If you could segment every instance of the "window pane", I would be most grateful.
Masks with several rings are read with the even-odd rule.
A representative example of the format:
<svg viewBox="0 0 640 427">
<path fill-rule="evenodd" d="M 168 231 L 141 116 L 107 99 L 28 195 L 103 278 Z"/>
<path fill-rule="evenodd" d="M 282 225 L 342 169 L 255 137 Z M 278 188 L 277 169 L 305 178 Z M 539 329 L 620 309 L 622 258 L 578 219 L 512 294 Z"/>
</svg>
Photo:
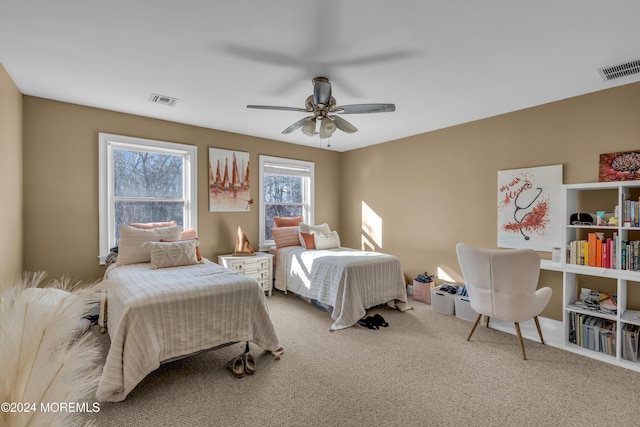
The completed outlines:
<svg viewBox="0 0 640 427">
<path fill-rule="evenodd" d="M 271 231 L 271 227 L 273 226 L 273 219 L 278 216 L 283 217 L 290 217 L 303 216 L 303 205 L 273 205 L 275 204 L 267 205 L 265 203 L 265 240 L 271 240 L 273 239 Z"/>
<path fill-rule="evenodd" d="M 296 176 L 273 175 L 267 174 L 264 177 L 264 199 L 265 203 L 303 203 L 303 183 L 304 177 Z"/>
<path fill-rule="evenodd" d="M 116 242 L 119 240 L 120 228 L 123 225 L 135 222 L 163 222 L 175 220 L 179 226 L 184 224 L 183 218 L 184 206 L 183 202 L 136 201 L 135 201 L 115 201 L 115 224 Z"/>
<path fill-rule="evenodd" d="M 167 198 L 183 198 L 183 158 L 182 156 L 118 149 L 114 149 L 114 196 L 119 197 L 144 197 Z"/>
</svg>

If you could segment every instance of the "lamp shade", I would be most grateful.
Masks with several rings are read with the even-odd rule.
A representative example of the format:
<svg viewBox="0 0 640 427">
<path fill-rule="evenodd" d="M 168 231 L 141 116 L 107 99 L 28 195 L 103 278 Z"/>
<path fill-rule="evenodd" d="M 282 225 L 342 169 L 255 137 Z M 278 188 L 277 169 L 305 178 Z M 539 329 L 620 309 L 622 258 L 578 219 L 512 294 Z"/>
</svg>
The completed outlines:
<svg viewBox="0 0 640 427">
<path fill-rule="evenodd" d="M 330 138 L 335 131 L 336 130 L 336 126 L 333 120 L 332 120 L 328 117 L 326 117 L 322 119 L 320 126 L 320 138 Z"/>
<path fill-rule="evenodd" d="M 314 136 L 315 133 L 316 123 L 315 119 L 309 119 L 302 127 L 302 131 L 305 135 L 310 136 Z"/>
</svg>

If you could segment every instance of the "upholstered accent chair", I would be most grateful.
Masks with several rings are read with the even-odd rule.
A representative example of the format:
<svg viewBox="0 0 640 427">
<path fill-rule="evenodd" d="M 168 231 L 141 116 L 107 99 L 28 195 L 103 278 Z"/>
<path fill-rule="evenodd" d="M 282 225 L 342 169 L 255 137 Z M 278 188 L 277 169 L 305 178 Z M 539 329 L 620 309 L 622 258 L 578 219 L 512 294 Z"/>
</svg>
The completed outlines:
<svg viewBox="0 0 640 427">
<path fill-rule="evenodd" d="M 467 289 L 471 308 L 479 313 L 467 339 L 469 341 L 480 321 L 483 314 L 486 318 L 486 326 L 489 327 L 490 318 L 494 317 L 502 320 L 514 322 L 523 357 L 526 361 L 526 355 L 519 323 L 529 320 L 534 319 L 541 343 L 545 344 L 538 319 L 538 315 L 542 312 L 547 305 L 552 294 L 551 288 L 547 287 L 537 289 L 540 269 L 540 257 L 535 251 L 528 249 L 487 249 L 475 247 L 459 242 L 456 247 L 457 256 Z"/>
</svg>

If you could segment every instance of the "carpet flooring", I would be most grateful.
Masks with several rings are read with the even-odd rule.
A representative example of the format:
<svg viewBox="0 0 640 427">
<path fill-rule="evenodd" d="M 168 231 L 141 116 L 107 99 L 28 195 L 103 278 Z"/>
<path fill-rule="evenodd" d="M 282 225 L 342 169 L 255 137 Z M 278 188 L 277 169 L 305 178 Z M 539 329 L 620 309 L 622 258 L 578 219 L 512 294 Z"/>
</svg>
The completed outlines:
<svg viewBox="0 0 640 427">
<path fill-rule="evenodd" d="M 257 373 L 237 380 L 226 367 L 226 362 L 243 351 L 244 345 L 238 344 L 162 365 L 133 390 L 125 401 L 117 403 L 102 402 L 98 413 L 86 416 L 98 426 L 471 426 L 595 426 L 640 425 L 637 405 L 640 400 L 640 374 L 526 339 L 527 361 L 522 359 L 517 338 L 513 335 L 479 326 L 470 342 L 465 341 L 472 322 L 434 312 L 429 305 L 409 300 L 414 309 L 404 313 L 384 307 L 372 308 L 367 314 L 381 313 L 390 325 L 374 331 L 361 326 L 330 332 L 330 315 L 292 295 L 277 292 L 268 300 L 271 315 L 285 352 L 279 361 L 253 344 L 251 350 L 257 362 Z M 106 355 L 110 341 L 106 334 L 98 337 Z"/>
</svg>

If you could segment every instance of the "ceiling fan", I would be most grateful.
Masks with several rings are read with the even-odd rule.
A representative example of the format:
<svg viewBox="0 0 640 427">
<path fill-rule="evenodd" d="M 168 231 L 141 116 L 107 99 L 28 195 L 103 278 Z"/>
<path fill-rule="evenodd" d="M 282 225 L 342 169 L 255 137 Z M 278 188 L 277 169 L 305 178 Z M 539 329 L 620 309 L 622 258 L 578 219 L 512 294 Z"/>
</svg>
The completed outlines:
<svg viewBox="0 0 640 427">
<path fill-rule="evenodd" d="M 312 136 L 319 134 L 320 138 L 329 138 L 335 132 L 336 128 L 347 133 L 355 133 L 358 129 L 346 120 L 335 114 L 363 114 L 395 111 L 395 104 L 358 104 L 337 106 L 331 91 L 331 82 L 325 77 L 317 77 L 312 80 L 314 88 L 313 93 L 305 100 L 305 108 L 253 105 L 247 105 L 247 108 L 293 111 L 312 113 L 312 115 L 299 120 L 284 130 L 281 134 L 289 134 L 300 128 L 305 135 Z M 320 122 L 318 131 L 316 131 L 316 124 Z"/>
</svg>

